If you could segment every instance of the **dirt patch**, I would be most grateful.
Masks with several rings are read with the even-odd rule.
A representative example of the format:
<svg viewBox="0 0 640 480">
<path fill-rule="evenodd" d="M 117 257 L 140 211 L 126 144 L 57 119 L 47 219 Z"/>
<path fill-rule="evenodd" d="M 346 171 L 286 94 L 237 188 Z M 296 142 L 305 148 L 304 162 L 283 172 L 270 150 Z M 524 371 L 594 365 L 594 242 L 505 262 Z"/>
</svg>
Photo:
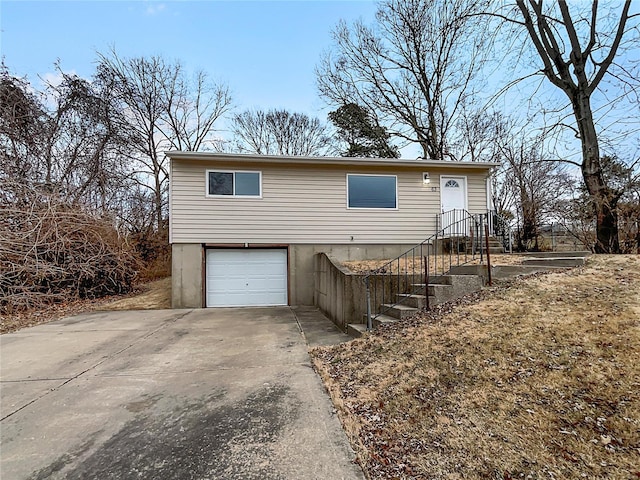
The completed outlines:
<svg viewBox="0 0 640 480">
<path fill-rule="evenodd" d="M 0 315 L 0 334 L 9 333 L 26 327 L 33 326 L 90 311 L 103 310 L 125 310 L 166 309 L 171 308 L 171 277 L 139 285 L 133 293 L 123 296 L 112 296 L 99 299 L 81 300 L 55 304 L 43 309 L 36 309 L 18 313 L 5 315 Z"/>
<path fill-rule="evenodd" d="M 329 390 L 361 462 L 371 479 L 404 478 L 480 479 L 640 478 L 640 256 L 592 256 L 586 266 L 563 273 L 542 274 L 509 282 L 395 325 L 382 327 L 369 336 L 338 346 L 313 349 L 314 364 Z"/>
<path fill-rule="evenodd" d="M 171 308 L 171 277 L 160 279 L 143 285 L 136 294 L 110 301 L 101 306 L 101 310 L 135 310 L 158 309 L 167 309 Z"/>
</svg>

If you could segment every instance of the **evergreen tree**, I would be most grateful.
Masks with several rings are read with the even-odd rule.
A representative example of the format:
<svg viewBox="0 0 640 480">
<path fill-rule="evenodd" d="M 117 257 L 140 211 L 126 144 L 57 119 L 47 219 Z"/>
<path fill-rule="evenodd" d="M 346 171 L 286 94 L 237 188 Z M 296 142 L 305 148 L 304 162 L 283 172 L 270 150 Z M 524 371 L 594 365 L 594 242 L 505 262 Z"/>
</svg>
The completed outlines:
<svg viewBox="0 0 640 480">
<path fill-rule="evenodd" d="M 329 119 L 337 129 L 337 134 L 340 139 L 348 144 L 348 149 L 340 154 L 349 157 L 367 157 L 396 158 L 400 156 L 398 148 L 389 143 L 390 136 L 385 127 L 379 125 L 374 117 L 363 108 L 355 103 L 349 103 L 328 114 Z"/>
</svg>

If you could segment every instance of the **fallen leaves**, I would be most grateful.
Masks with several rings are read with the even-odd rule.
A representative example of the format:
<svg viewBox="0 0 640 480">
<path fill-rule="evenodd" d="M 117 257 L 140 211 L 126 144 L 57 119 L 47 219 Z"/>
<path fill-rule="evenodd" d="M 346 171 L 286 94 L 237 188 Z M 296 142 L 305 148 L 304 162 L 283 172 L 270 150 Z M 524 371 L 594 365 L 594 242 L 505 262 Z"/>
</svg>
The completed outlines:
<svg viewBox="0 0 640 480">
<path fill-rule="evenodd" d="M 81 313 L 98 310 L 152 309 L 170 308 L 171 277 L 143 284 L 138 286 L 133 293 L 127 295 L 111 296 L 95 299 L 76 300 L 52 304 L 42 308 L 6 314 L 0 314 L 0 334 L 9 333 L 27 327 L 34 326 Z"/>
<path fill-rule="evenodd" d="M 596 256 L 586 266 L 563 273 L 539 274 L 495 286 L 394 325 L 385 325 L 370 336 L 339 346 L 314 350 L 314 363 L 327 385 L 364 468 L 372 479 L 442 478 L 446 479 L 517 478 L 630 478 L 637 475 L 640 452 L 640 346 L 640 256 Z"/>
</svg>

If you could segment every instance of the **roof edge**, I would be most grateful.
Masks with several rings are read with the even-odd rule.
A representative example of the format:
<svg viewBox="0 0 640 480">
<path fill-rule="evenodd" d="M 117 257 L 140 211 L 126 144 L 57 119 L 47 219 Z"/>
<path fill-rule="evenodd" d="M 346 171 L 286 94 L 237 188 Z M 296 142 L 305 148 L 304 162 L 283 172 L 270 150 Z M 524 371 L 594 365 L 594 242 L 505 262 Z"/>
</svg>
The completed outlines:
<svg viewBox="0 0 640 480">
<path fill-rule="evenodd" d="M 372 166 L 396 166 L 409 167 L 413 166 L 436 167 L 470 168 L 487 169 L 501 164 L 496 162 L 461 162 L 426 159 L 419 158 L 414 160 L 410 159 L 365 158 L 361 157 L 328 157 L 288 156 L 249 154 L 182 151 L 166 151 L 165 154 L 172 160 L 213 161 L 217 160 L 241 163 L 290 164 L 331 165 Z"/>
</svg>

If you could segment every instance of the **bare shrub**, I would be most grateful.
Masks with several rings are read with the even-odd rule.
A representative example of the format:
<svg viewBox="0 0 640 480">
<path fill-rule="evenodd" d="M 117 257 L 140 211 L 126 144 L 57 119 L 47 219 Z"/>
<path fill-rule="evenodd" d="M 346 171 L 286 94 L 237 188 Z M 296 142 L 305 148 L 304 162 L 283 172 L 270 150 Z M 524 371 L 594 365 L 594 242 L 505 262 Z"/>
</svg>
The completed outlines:
<svg viewBox="0 0 640 480">
<path fill-rule="evenodd" d="M 129 235 L 130 241 L 138 256 L 143 263 L 143 268 L 140 270 L 138 280 L 143 281 L 151 281 L 161 279 L 171 275 L 171 247 L 168 241 L 168 224 L 162 230 L 157 231 L 151 226 L 139 231 L 133 232 Z"/>
<path fill-rule="evenodd" d="M 640 202 L 635 203 L 630 201 L 618 204 L 618 221 L 621 249 L 623 253 L 640 253 Z"/>
<path fill-rule="evenodd" d="M 130 291 L 139 268 L 138 258 L 123 236 L 114 228 L 112 220 L 93 215 L 78 205 L 65 202 L 59 195 L 16 183 L 5 184 L 0 197 L 0 313 L 7 313 L 80 298 L 96 298 L 101 296 L 126 293 Z"/>
</svg>

